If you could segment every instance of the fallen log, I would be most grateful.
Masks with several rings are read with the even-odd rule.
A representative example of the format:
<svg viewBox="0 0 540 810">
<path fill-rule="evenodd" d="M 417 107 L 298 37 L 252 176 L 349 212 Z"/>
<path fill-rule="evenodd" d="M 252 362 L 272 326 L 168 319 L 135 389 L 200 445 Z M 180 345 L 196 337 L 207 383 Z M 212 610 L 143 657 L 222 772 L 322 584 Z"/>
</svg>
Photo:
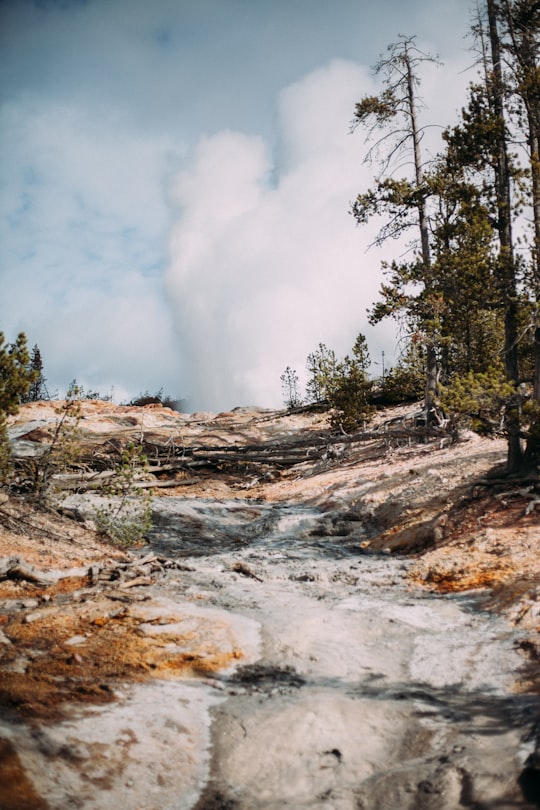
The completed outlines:
<svg viewBox="0 0 540 810">
<path fill-rule="evenodd" d="M 56 583 L 61 579 L 69 577 L 78 577 L 83 578 L 89 575 L 89 568 L 83 568 L 71 569 L 64 571 L 55 571 L 47 572 L 38 570 L 33 566 L 27 563 L 19 557 L 8 557 L 0 559 L 0 579 L 18 579 L 27 581 L 33 584 L 45 587 Z"/>
</svg>

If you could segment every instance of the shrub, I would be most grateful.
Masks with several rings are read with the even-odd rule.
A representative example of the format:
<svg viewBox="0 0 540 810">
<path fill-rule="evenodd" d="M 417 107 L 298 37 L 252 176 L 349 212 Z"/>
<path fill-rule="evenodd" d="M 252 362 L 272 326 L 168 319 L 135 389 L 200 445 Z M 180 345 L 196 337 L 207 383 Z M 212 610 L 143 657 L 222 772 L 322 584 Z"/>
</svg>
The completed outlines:
<svg viewBox="0 0 540 810">
<path fill-rule="evenodd" d="M 295 370 L 288 366 L 280 378 L 282 386 L 282 390 L 284 401 L 286 408 L 291 409 L 298 407 L 302 405 L 302 400 L 299 393 L 298 388 L 299 379 Z"/>
<path fill-rule="evenodd" d="M 0 331 L 0 484 L 5 484 L 11 472 L 11 450 L 7 430 L 6 416 L 18 413 L 19 404 L 23 401 L 36 378 L 36 371 L 30 367 L 30 356 L 28 351 L 26 337 L 24 333 L 19 334 L 15 343 L 11 344 L 6 344 L 4 333 Z"/>
<path fill-rule="evenodd" d="M 125 547 L 140 543 L 151 527 L 151 491 L 142 489 L 138 484 L 144 477 L 148 467 L 146 455 L 140 446 L 130 443 L 126 447 L 116 468 L 114 481 L 104 491 L 108 498 L 106 505 L 97 508 L 93 516 L 98 532 L 109 538 L 114 545 Z"/>
<path fill-rule="evenodd" d="M 370 417 L 374 409 L 369 402 L 373 384 L 369 379 L 367 371 L 370 362 L 366 339 L 363 335 L 359 333 L 352 350 L 352 357 L 347 356 L 339 363 L 334 362 L 333 353 L 325 356 L 330 361 L 326 366 L 327 378 L 324 384 L 326 392 L 326 399 L 332 411 L 330 419 L 331 427 L 348 433 L 356 430 Z"/>
<path fill-rule="evenodd" d="M 75 387 L 68 390 L 65 401 L 55 409 L 58 418 L 51 442 L 45 449 L 43 453 L 35 458 L 27 459 L 20 465 L 26 476 L 21 483 L 22 487 L 30 491 L 34 499 L 39 503 L 45 502 L 53 497 L 53 477 L 76 467 L 82 454 L 81 439 L 79 424 L 82 417 L 79 395 L 79 389 Z"/>
<path fill-rule="evenodd" d="M 141 407 L 152 404 L 158 404 L 164 407 L 168 407 L 174 410 L 179 410 L 184 403 L 184 401 L 180 397 L 174 398 L 172 396 L 163 393 L 163 388 L 160 388 L 154 395 L 150 394 L 148 390 L 140 394 L 127 403 L 130 406 L 137 406 Z"/>
<path fill-rule="evenodd" d="M 385 404 L 393 405 L 409 401 L 416 401 L 423 398 L 425 391 L 426 370 L 425 347 L 418 343 L 411 343 L 396 365 L 387 372 L 384 378 L 381 389 L 381 399 Z"/>
</svg>

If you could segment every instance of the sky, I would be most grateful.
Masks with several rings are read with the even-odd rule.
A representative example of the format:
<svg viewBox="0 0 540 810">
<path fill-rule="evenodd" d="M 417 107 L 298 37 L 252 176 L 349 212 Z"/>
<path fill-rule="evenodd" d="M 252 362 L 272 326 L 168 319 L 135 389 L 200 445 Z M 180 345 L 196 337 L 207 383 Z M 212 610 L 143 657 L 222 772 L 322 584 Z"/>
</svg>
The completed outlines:
<svg viewBox="0 0 540 810">
<path fill-rule="evenodd" d="M 360 331 L 367 336 L 374 375 L 397 361 L 400 346 L 395 324 L 368 325 L 367 314 L 382 281 L 381 263 L 404 247 L 370 248 L 377 231 L 376 222 L 360 228 L 349 213 L 352 200 L 372 184 L 374 168 L 364 162 L 367 148 L 362 132 L 349 132 L 356 100 L 381 89 L 370 68 L 400 35 L 415 35 L 419 46 L 440 58 L 441 66 L 429 65 L 422 77 L 423 123 L 433 125 L 423 147 L 435 153 L 440 133 L 463 104 L 473 58 L 467 36 L 471 17 L 471 0 L 170 0 L 0 0 L 0 329 L 11 342 L 23 330 L 30 345 L 40 346 L 49 393 L 63 396 L 71 380 L 122 403 L 146 391 L 184 399 L 186 410 L 220 411 L 248 405 L 279 408 L 283 403 L 280 376 L 287 366 L 296 370 L 303 387 L 307 355 L 323 343 L 344 357 Z"/>
</svg>

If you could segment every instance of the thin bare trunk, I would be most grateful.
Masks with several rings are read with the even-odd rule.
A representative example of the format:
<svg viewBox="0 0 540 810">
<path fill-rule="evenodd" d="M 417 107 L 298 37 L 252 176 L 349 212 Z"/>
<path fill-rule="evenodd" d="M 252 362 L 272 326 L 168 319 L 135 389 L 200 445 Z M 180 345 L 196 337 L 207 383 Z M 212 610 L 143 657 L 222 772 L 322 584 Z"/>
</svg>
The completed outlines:
<svg viewBox="0 0 540 810">
<path fill-rule="evenodd" d="M 487 7 L 492 74 L 488 82 L 493 110 L 498 126 L 496 153 L 495 183 L 498 215 L 498 232 L 500 248 L 499 260 L 501 285 L 505 308 L 504 317 L 505 339 L 505 369 L 506 379 L 516 385 L 519 380 L 518 339 L 518 315 L 517 286 L 513 248 L 511 213 L 511 183 L 505 125 L 504 104 L 504 91 L 500 47 L 495 0 L 487 0 Z M 507 421 L 508 439 L 508 449 L 507 464 L 509 472 L 517 472 L 522 464 L 523 456 L 519 431 L 519 399 L 516 395 L 515 402 L 509 408 Z"/>
<path fill-rule="evenodd" d="M 407 49 L 405 46 L 404 62 L 406 66 L 407 76 L 407 92 L 413 144 L 413 154 L 415 170 L 415 179 L 420 199 L 418 210 L 422 260 L 425 270 L 426 286 L 428 286 L 431 269 L 431 255 L 429 239 L 429 229 L 425 201 L 422 195 L 422 187 L 424 183 L 424 178 L 420 142 L 420 132 L 417 119 L 413 72 Z M 438 391 L 438 380 L 439 374 L 437 352 L 433 336 L 428 336 L 426 347 L 426 380 L 424 400 L 425 408 L 429 415 L 435 411 Z"/>
</svg>

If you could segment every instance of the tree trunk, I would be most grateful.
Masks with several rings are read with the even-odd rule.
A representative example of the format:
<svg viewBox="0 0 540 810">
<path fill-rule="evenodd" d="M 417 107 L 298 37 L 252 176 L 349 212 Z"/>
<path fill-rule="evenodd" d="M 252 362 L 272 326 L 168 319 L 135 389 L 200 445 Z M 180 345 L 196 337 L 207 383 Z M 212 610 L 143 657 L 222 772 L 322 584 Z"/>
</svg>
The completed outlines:
<svg viewBox="0 0 540 810">
<path fill-rule="evenodd" d="M 489 38 L 491 50 L 492 74 L 488 79 L 487 86 L 490 92 L 493 111 L 498 125 L 496 149 L 495 185 L 498 216 L 498 233 L 500 246 L 499 263 L 500 283 L 504 301 L 505 355 L 505 373 L 507 381 L 517 386 L 519 379 L 518 343 L 518 316 L 517 287 L 513 249 L 511 213 L 511 184 L 504 112 L 504 89 L 501 63 L 500 44 L 497 22 L 497 12 L 495 0 L 487 0 Z M 522 465 L 523 455 L 519 432 L 520 410 L 519 396 L 508 408 L 507 419 L 508 443 L 507 466 L 509 472 L 518 472 Z"/>
<path fill-rule="evenodd" d="M 420 144 L 420 136 L 417 119 L 413 72 L 407 50 L 405 46 L 404 62 L 406 66 L 407 76 L 407 90 L 413 148 L 416 187 L 419 192 L 420 201 L 418 207 L 422 262 L 424 267 L 424 276 L 426 280 L 426 289 L 429 289 L 429 282 L 431 271 L 431 257 L 428 220 L 425 202 L 422 192 L 424 178 Z M 437 353 L 435 344 L 434 335 L 428 335 L 426 346 L 426 380 L 424 402 L 429 424 L 436 415 L 436 407 L 439 373 Z"/>
<path fill-rule="evenodd" d="M 533 215 L 534 241 L 532 251 L 532 296 L 536 307 L 533 328 L 534 373 L 533 380 L 533 401 L 540 410 L 540 98 L 538 52 L 538 36 L 540 24 L 540 15 L 537 2 L 511 2 L 504 0 L 504 19 L 510 35 L 510 47 L 516 79 L 516 92 L 523 102 L 527 120 L 530 170 L 531 176 L 531 203 Z M 540 462 L 540 415 L 533 415 L 530 435 L 527 442 L 525 457 L 528 468 L 537 468 Z"/>
</svg>

